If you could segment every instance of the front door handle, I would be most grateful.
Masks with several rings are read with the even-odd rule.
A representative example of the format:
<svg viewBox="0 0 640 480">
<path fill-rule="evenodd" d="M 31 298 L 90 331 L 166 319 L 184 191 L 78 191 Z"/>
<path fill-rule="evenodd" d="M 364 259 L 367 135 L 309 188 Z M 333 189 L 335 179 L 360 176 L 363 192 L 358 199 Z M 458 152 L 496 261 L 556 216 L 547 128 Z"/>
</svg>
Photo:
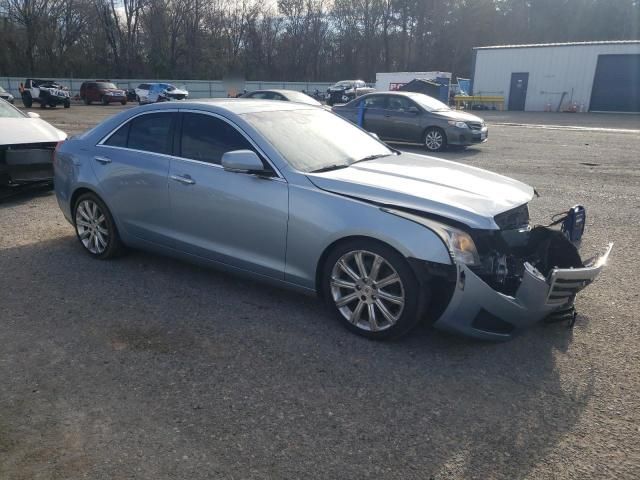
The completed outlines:
<svg viewBox="0 0 640 480">
<path fill-rule="evenodd" d="M 100 156 L 96 156 L 95 155 L 94 160 L 104 165 L 112 162 L 108 157 Z"/>
<path fill-rule="evenodd" d="M 181 175 L 171 175 L 171 179 L 180 183 L 182 183 L 188 185 L 192 185 L 196 183 L 189 175 L 179 176 Z"/>
</svg>

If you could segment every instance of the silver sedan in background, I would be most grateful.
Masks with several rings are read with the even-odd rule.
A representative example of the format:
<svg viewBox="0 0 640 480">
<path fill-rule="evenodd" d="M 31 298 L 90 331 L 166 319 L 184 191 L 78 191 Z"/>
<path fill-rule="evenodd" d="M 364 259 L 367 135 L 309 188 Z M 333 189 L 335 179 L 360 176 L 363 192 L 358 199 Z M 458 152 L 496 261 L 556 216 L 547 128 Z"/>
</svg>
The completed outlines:
<svg viewBox="0 0 640 480">
<path fill-rule="evenodd" d="M 73 225 L 83 249 L 98 260 L 114 257 L 126 246 L 148 249 L 320 295 L 347 329 L 378 340 L 404 334 L 424 318 L 441 328 L 483 339 L 507 339 L 520 329 L 572 304 L 576 293 L 599 274 L 607 256 L 584 265 L 567 241 L 528 229 L 528 204 L 534 193 L 531 187 L 500 175 L 432 157 L 395 151 L 360 128 L 323 109 L 299 103 L 244 99 L 224 99 L 152 105 L 124 111 L 85 133 L 66 141 L 55 151 L 55 195 L 66 218 Z M 539 247 L 542 238 L 574 254 L 563 260 L 551 259 Z"/>
</svg>

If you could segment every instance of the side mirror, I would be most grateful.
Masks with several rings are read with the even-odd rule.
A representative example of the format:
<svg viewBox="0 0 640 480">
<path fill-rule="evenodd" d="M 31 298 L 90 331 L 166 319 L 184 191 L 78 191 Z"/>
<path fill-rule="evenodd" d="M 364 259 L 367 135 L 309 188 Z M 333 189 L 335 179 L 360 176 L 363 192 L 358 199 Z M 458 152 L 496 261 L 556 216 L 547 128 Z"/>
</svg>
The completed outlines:
<svg viewBox="0 0 640 480">
<path fill-rule="evenodd" d="M 35 112 L 27 112 L 27 115 L 31 118 L 40 118 L 40 114 L 39 114 Z"/>
<path fill-rule="evenodd" d="M 407 110 L 408 113 L 418 114 L 421 111 L 415 106 L 410 106 Z"/>
<path fill-rule="evenodd" d="M 250 150 L 235 150 L 223 154 L 221 161 L 224 170 L 232 172 L 243 173 L 259 173 L 264 172 L 264 167 L 263 163 L 256 153 Z"/>
<path fill-rule="evenodd" d="M 372 132 L 367 132 L 369 135 L 378 140 L 380 140 L 379 136 L 376 133 Z"/>
</svg>

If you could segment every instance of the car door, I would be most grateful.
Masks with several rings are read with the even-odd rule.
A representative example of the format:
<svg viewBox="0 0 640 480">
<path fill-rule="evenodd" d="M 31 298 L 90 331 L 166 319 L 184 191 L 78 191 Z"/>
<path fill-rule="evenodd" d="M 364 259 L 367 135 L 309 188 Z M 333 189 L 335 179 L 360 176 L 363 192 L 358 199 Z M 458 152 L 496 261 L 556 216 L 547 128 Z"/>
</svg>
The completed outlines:
<svg viewBox="0 0 640 480">
<path fill-rule="evenodd" d="M 286 240 L 288 213 L 288 184 L 274 172 L 274 176 L 264 176 L 226 171 L 221 166 L 222 155 L 228 151 L 247 149 L 256 151 L 267 165 L 266 159 L 237 127 L 224 118 L 211 114 L 185 111 L 182 116 L 176 157 L 171 159 L 169 189 L 172 221 L 176 245 L 179 250 L 245 270 L 280 279 L 284 278 Z"/>
<path fill-rule="evenodd" d="M 387 138 L 398 141 L 415 143 L 420 141 L 422 134 L 421 120 L 424 113 L 411 99 L 398 95 L 391 95 L 388 97 L 385 114 Z"/>
<path fill-rule="evenodd" d="M 385 116 L 387 99 L 385 95 L 373 95 L 364 97 L 364 114 L 362 127 L 366 130 L 377 134 L 381 138 L 388 138 L 388 125 Z"/>
<path fill-rule="evenodd" d="M 174 124 L 178 116 L 178 112 L 154 112 L 140 114 L 119 127 L 95 147 L 92 165 L 97 178 L 99 188 L 110 209 L 119 222 L 119 227 L 125 229 L 126 233 L 148 241 L 167 246 L 171 245 L 173 237 L 170 233 L 169 200 L 167 183 L 172 146 Z"/>
</svg>

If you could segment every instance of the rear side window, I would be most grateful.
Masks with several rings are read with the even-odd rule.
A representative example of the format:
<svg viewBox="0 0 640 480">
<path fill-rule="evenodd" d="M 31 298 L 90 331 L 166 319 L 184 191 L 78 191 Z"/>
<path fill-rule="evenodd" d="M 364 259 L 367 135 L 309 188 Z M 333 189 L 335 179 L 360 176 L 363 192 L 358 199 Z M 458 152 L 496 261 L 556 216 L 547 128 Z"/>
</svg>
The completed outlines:
<svg viewBox="0 0 640 480">
<path fill-rule="evenodd" d="M 386 107 L 386 101 L 385 97 L 381 96 L 371 96 L 373 97 L 368 97 L 364 99 L 364 105 L 366 108 L 370 108 L 385 109 Z"/>
<path fill-rule="evenodd" d="M 171 153 L 171 145 L 172 139 L 171 130 L 173 114 L 169 113 L 156 113 L 143 115 L 132 119 L 127 144 L 128 148 L 157 153 L 167 154 Z"/>
<path fill-rule="evenodd" d="M 128 122 L 122 126 L 103 143 L 106 145 L 117 147 L 126 147 L 127 145 L 128 136 L 130 124 L 132 122 Z"/>
<path fill-rule="evenodd" d="M 192 113 L 184 113 L 183 120 L 181 142 L 181 157 L 220 165 L 223 154 L 229 151 L 244 149 L 254 150 L 252 146 L 240 132 L 226 122 L 212 116 Z"/>
<path fill-rule="evenodd" d="M 408 111 L 411 107 L 415 107 L 415 104 L 410 100 L 404 97 L 398 96 L 390 96 L 388 99 L 388 109 L 396 111 L 404 112 Z"/>
</svg>

